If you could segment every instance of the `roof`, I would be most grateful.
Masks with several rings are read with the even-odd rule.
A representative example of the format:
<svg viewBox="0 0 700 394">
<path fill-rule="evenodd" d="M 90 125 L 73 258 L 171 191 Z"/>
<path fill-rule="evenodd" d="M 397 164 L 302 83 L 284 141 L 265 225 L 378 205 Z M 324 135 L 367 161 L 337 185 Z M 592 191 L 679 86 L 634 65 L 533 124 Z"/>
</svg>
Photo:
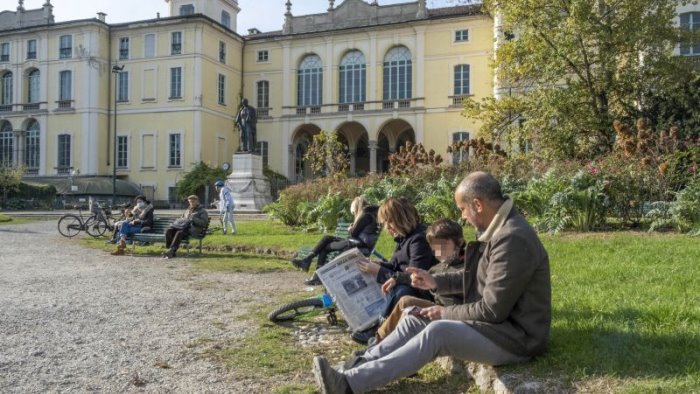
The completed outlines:
<svg viewBox="0 0 700 394">
<path fill-rule="evenodd" d="M 49 185 L 53 185 L 57 191 L 57 195 L 67 194 L 80 195 L 91 195 L 95 196 L 102 195 L 112 195 L 112 177 L 88 177 L 73 177 L 73 179 L 66 177 L 32 177 L 24 178 L 23 182 L 28 184 Z M 141 194 L 139 186 L 131 182 L 119 179 L 116 179 L 116 196 L 127 196 L 132 197 Z M 73 185 L 78 190 L 70 190 Z"/>
</svg>

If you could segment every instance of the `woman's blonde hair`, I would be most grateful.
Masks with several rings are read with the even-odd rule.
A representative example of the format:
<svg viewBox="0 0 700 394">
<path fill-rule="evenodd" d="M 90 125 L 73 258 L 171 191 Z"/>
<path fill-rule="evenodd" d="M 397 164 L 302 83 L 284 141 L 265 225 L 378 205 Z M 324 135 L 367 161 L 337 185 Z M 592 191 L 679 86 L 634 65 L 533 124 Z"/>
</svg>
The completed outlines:
<svg viewBox="0 0 700 394">
<path fill-rule="evenodd" d="M 362 196 L 358 196 L 353 199 L 351 203 L 350 208 L 351 213 L 354 217 L 353 223 L 356 223 L 359 219 L 365 207 L 369 206 L 369 202 Z"/>
<path fill-rule="evenodd" d="M 401 236 L 406 236 L 412 232 L 417 227 L 420 222 L 420 217 L 416 209 L 413 204 L 403 197 L 397 198 L 388 198 L 380 207 L 378 213 L 379 222 L 383 225 L 390 223 Z"/>
</svg>

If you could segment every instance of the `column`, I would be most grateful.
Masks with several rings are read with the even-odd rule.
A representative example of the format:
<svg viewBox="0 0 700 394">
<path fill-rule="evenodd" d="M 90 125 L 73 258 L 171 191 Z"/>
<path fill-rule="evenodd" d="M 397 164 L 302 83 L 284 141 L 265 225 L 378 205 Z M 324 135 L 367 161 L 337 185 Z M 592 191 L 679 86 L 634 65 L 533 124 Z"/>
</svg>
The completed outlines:
<svg viewBox="0 0 700 394">
<path fill-rule="evenodd" d="M 377 159 L 378 141 L 374 140 L 369 140 L 368 145 L 370 152 L 370 172 L 376 172 L 377 170 Z"/>
<path fill-rule="evenodd" d="M 16 151 L 15 160 L 15 164 L 19 166 L 20 165 L 24 164 L 25 143 L 25 139 L 24 137 L 25 133 L 22 129 L 14 131 L 15 137 L 15 153 Z"/>
<path fill-rule="evenodd" d="M 288 155 L 289 161 L 288 159 L 287 173 L 286 175 L 289 181 L 294 182 L 296 181 L 295 176 L 295 158 L 294 145 L 289 143 L 288 148 Z"/>
</svg>

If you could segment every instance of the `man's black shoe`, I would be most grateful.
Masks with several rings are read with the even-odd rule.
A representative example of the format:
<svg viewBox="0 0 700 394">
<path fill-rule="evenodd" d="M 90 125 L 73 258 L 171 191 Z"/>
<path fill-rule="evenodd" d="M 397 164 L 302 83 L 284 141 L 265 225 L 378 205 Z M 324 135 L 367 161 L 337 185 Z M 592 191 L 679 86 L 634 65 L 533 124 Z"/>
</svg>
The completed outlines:
<svg viewBox="0 0 700 394">
<path fill-rule="evenodd" d="M 316 356 L 313 360 L 313 371 L 317 384 L 321 391 L 321 394 L 352 394 L 352 391 L 344 375 L 341 373 L 333 369 L 328 362 L 323 356 Z"/>
<path fill-rule="evenodd" d="M 305 282 L 304 283 L 309 286 L 317 286 L 322 284 L 322 283 L 319 278 L 315 273 L 310 279 L 305 280 Z"/>
<path fill-rule="evenodd" d="M 306 258 L 302 259 L 295 259 L 291 261 L 292 265 L 306 272 L 308 272 L 310 266 L 312 261 L 312 259 Z"/>
<path fill-rule="evenodd" d="M 370 328 L 363 331 L 356 331 L 351 334 L 351 338 L 356 342 L 360 344 L 367 345 L 370 338 L 374 338 L 378 328 L 376 325 Z"/>
</svg>

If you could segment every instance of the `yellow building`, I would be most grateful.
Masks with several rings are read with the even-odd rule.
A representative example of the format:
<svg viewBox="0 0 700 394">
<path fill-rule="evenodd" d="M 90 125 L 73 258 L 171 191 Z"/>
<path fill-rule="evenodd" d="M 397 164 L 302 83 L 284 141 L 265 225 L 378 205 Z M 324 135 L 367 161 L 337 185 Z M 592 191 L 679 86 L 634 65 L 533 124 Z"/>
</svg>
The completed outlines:
<svg viewBox="0 0 700 394">
<path fill-rule="evenodd" d="M 5 11 L 0 14 L 0 161 L 26 165 L 27 176 L 111 176 L 115 163 L 117 177 L 139 184 L 146 195 L 160 201 L 172 200 L 172 189 L 180 176 L 200 160 L 217 167 L 229 162 L 239 143 L 233 122 L 243 96 L 258 110 L 258 146 L 267 166 L 296 182 L 311 175 L 302 157 L 314 133 L 338 130 L 352 157 L 351 171 L 358 174 L 388 169 L 388 154 L 407 141 L 420 142 L 443 154 L 453 140 L 466 138 L 477 126 L 460 115 L 462 97 L 474 95 L 478 98 L 492 94 L 493 79 L 488 63 L 493 50 L 493 21 L 476 6 L 427 9 L 424 1 L 384 6 L 359 0 L 329 1 L 327 13 L 294 16 L 291 1 L 287 2 L 283 30 L 262 33 L 253 28 L 244 38 L 234 32 L 239 9 L 236 0 L 169 0 L 170 17 L 108 25 L 103 13 L 92 19 L 55 23 L 50 0 L 40 9 Z"/>
</svg>

